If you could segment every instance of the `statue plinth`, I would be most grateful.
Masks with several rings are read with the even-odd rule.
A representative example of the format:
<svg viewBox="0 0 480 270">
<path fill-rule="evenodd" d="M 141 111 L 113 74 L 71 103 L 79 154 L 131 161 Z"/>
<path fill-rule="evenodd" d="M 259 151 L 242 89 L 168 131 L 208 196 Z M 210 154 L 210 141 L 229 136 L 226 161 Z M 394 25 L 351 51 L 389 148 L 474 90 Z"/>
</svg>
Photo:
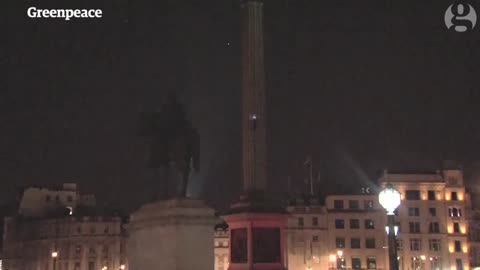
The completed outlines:
<svg viewBox="0 0 480 270">
<path fill-rule="evenodd" d="M 176 198 L 168 200 L 155 202 L 142 206 L 139 210 L 132 214 L 129 226 L 129 237 L 127 247 L 130 269 L 153 270 L 165 269 L 172 270 L 212 270 L 214 266 L 214 245 L 213 238 L 214 234 L 213 227 L 218 221 L 214 214 L 214 210 L 206 206 L 204 201 L 185 198 Z"/>
<path fill-rule="evenodd" d="M 259 190 L 246 192 L 238 202 L 232 205 L 228 213 L 222 217 L 228 223 L 230 236 L 230 249 L 229 270 L 286 270 L 286 263 L 285 234 L 284 230 L 287 220 L 287 214 L 285 210 L 276 204 L 263 192 Z"/>
</svg>

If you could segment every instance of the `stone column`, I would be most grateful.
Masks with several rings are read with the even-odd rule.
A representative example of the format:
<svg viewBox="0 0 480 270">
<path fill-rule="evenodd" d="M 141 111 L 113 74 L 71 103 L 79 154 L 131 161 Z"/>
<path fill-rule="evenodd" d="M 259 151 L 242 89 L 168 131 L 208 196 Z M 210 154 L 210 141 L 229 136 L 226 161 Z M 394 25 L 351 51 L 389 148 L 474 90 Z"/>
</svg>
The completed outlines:
<svg viewBox="0 0 480 270">
<path fill-rule="evenodd" d="M 259 0 L 246 0 L 242 5 L 242 101 L 243 109 L 242 113 L 243 177 L 244 191 L 263 189 L 266 188 L 267 180 L 266 169 L 267 171 L 266 154 L 266 115 L 265 104 L 266 100 L 265 85 L 263 31 L 263 3 Z"/>
</svg>

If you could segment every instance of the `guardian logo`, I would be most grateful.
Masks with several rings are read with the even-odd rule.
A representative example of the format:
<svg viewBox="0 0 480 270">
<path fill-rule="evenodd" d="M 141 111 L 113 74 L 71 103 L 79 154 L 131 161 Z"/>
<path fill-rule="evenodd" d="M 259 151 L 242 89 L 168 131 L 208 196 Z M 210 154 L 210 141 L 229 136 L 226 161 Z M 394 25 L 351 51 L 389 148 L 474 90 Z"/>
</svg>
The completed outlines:
<svg viewBox="0 0 480 270">
<path fill-rule="evenodd" d="M 471 31 L 475 27 L 477 19 L 477 15 L 475 9 L 471 5 L 461 1 L 458 1 L 448 7 L 446 11 L 444 16 L 445 24 L 449 30 L 453 30 L 457 32 L 464 32 Z"/>
</svg>

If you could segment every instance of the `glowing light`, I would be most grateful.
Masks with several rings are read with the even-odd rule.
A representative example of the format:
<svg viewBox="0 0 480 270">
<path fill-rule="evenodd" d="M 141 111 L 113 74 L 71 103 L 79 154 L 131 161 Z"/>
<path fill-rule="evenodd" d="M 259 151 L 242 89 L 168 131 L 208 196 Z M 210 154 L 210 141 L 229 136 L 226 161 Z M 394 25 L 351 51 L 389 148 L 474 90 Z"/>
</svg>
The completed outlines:
<svg viewBox="0 0 480 270">
<path fill-rule="evenodd" d="M 422 200 L 427 200 L 427 194 L 426 193 L 422 193 Z"/>
<path fill-rule="evenodd" d="M 461 232 L 462 234 L 466 234 L 466 227 L 464 224 L 461 228 Z"/>
<path fill-rule="evenodd" d="M 336 260 L 336 255 L 332 254 L 329 256 L 330 263 L 331 262 L 335 262 Z"/>
<path fill-rule="evenodd" d="M 451 270 L 456 270 L 456 266 L 451 266 Z"/>
<path fill-rule="evenodd" d="M 426 258 L 426 256 L 424 255 L 422 255 L 420 256 L 421 260 L 425 260 Z"/>
<path fill-rule="evenodd" d="M 468 253 L 468 248 L 466 245 L 462 247 L 462 250 L 464 253 Z"/>
<path fill-rule="evenodd" d="M 343 256 L 343 251 L 339 250 L 338 249 L 337 254 L 339 257 Z"/>
<path fill-rule="evenodd" d="M 103 266 L 102 269 L 103 270 L 107 270 L 107 266 Z"/>
<path fill-rule="evenodd" d="M 55 251 L 51 253 L 51 257 L 53 258 L 57 258 L 58 256 L 58 252 Z"/>
<path fill-rule="evenodd" d="M 445 195 L 445 200 L 450 201 L 451 197 L 450 199 L 450 194 L 448 193 L 446 194 Z"/>
<path fill-rule="evenodd" d="M 122 270 L 124 270 L 126 268 L 124 264 L 122 264 L 122 266 L 121 264 L 119 268 Z"/>
<path fill-rule="evenodd" d="M 463 201 L 464 198 L 463 193 L 459 193 L 458 196 L 457 194 L 458 200 Z"/>
<path fill-rule="evenodd" d="M 379 194 L 379 202 L 382 206 L 387 212 L 387 215 L 394 215 L 394 212 L 396 208 L 400 205 L 401 201 L 401 195 L 399 191 L 394 188 L 392 184 L 388 183 L 387 183 L 385 187 Z"/>
<path fill-rule="evenodd" d="M 449 225 L 447 228 L 449 234 L 450 232 L 450 234 L 453 233 L 453 227 Z"/>
<path fill-rule="evenodd" d="M 454 246 L 450 244 L 449 247 L 449 252 L 452 253 L 454 252 Z"/>
</svg>

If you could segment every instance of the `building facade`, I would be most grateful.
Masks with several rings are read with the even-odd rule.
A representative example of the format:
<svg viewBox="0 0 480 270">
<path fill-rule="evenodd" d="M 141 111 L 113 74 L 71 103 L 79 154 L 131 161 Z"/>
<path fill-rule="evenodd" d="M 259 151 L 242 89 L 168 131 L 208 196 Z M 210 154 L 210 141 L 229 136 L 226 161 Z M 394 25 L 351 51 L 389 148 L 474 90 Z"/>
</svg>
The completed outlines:
<svg viewBox="0 0 480 270">
<path fill-rule="evenodd" d="M 99 211 L 94 207 L 94 196 L 80 195 L 75 186 L 67 185 L 65 190 L 59 189 L 55 190 L 41 189 L 36 188 L 26 189 L 22 197 L 17 215 L 5 218 L 3 239 L 4 255 L 3 270 L 105 270 L 118 269 L 122 270 L 128 267 L 126 256 L 125 243 L 126 237 L 121 216 Z M 82 200 L 78 198 L 87 198 L 87 200 Z"/>
<path fill-rule="evenodd" d="M 387 264 L 385 247 L 386 239 L 384 227 L 386 223 L 385 211 L 379 206 L 377 196 L 364 194 L 366 195 L 333 195 L 327 197 L 324 206 L 316 204 L 298 204 L 287 208 L 291 214 L 288 230 L 288 257 L 289 269 L 297 270 L 310 269 L 314 270 L 327 269 L 385 269 Z"/>
<path fill-rule="evenodd" d="M 215 226 L 214 237 L 214 256 L 215 260 L 214 265 L 215 270 L 227 270 L 229 263 L 229 235 L 228 226 L 226 223 L 222 223 Z"/>
<path fill-rule="evenodd" d="M 471 209 L 470 198 L 466 191 L 462 170 L 453 169 L 427 173 L 386 173 L 378 180 L 381 188 L 388 180 L 401 194 L 401 204 L 396 211 L 395 220 L 399 227 L 397 246 L 398 252 L 399 270 L 469 270 L 480 266 L 480 212 Z M 385 231 L 386 221 L 386 212 L 379 203 L 377 194 L 363 194 L 359 195 L 328 195 L 323 206 L 314 200 L 308 201 L 298 199 L 286 209 L 290 214 L 286 231 L 288 269 L 294 270 L 347 269 L 389 269 L 387 236 Z M 217 247 L 215 253 L 224 257 L 228 249 Z M 225 235 L 216 233 L 216 242 L 225 240 Z M 225 270 L 217 264 L 216 270 Z"/>
<path fill-rule="evenodd" d="M 402 200 L 400 205 L 396 212 L 396 220 L 399 226 L 398 247 L 399 270 L 466 270 L 470 269 L 469 256 L 469 247 L 467 235 L 468 226 L 466 216 L 470 206 L 468 193 L 466 193 L 462 171 L 458 169 L 453 169 L 428 173 L 385 173 L 380 180 L 380 185 L 390 182 L 400 191 Z"/>
<path fill-rule="evenodd" d="M 471 269 L 480 269 L 480 211 L 476 210 L 472 210 L 469 214 L 467 218 L 468 218 L 468 231 L 469 261 Z"/>
<path fill-rule="evenodd" d="M 294 204 L 290 205 L 287 210 L 290 214 L 288 221 L 286 230 L 287 248 L 287 257 L 288 269 L 302 270 L 307 269 L 328 269 L 328 255 L 329 255 L 327 243 L 328 230 L 327 209 L 316 201 L 306 201 L 302 199 L 297 199 Z"/>
</svg>

